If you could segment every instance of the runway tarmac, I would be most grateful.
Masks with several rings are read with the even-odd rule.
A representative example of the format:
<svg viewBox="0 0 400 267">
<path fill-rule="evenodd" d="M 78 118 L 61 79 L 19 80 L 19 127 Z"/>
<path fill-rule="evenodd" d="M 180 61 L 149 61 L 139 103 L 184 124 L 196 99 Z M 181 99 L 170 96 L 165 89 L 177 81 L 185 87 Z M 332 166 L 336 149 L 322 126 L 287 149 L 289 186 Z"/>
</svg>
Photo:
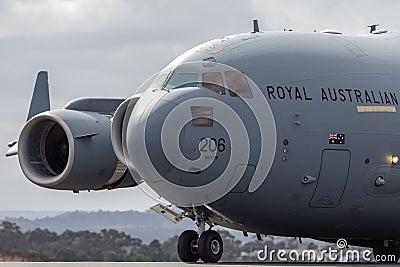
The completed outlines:
<svg viewBox="0 0 400 267">
<path fill-rule="evenodd" d="M 379 266 L 376 264 L 372 264 L 358 263 L 354 264 L 350 263 L 349 264 L 343 263 L 300 263 L 285 263 L 287 264 L 279 263 L 228 263 L 206 264 L 202 263 L 188 264 L 180 262 L 167 262 L 169 263 L 161 262 L 140 262 L 128 263 L 94 262 L 84 262 L 62 263 L 33 262 L 26 262 L 22 263 L 18 262 L 1 262 L 0 267 L 6 266 L 17 267 L 25 267 L 32 266 L 37 267 L 41 266 L 48 267 L 112 267 L 177 267 L 193 267 L 200 266 L 198 267 L 216 266 L 221 267 L 238 266 L 242 267 L 251 266 L 251 267 L 258 266 L 268 266 L 272 267 L 279 266 L 289 266 L 293 267 L 302 266 L 311 266 L 315 267 L 324 266 L 324 267 L 329 266 Z M 400 266 L 400 265 L 385 265 L 383 266 Z"/>
</svg>

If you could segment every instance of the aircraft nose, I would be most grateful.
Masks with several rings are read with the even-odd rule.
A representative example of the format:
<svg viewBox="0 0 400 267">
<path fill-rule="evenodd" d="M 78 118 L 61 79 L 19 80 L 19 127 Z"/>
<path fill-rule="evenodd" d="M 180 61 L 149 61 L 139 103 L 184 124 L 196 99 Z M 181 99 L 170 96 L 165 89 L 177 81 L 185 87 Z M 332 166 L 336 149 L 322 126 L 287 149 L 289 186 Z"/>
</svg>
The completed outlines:
<svg viewBox="0 0 400 267">
<path fill-rule="evenodd" d="M 229 94 L 218 94 L 213 91 L 198 84 L 193 87 L 187 87 L 166 91 L 156 97 L 149 97 L 145 94 L 138 104 L 141 108 L 135 108 L 129 122 L 126 135 L 128 155 L 140 176 L 153 190 L 173 204 L 181 206 L 201 205 L 210 203 L 224 196 L 237 186 L 245 172 L 252 171 L 244 189 L 252 192 L 260 186 L 266 177 L 274 159 L 276 142 L 276 133 L 274 119 L 268 104 L 263 96 L 254 97 L 246 99 Z M 254 91 L 252 95 L 256 96 L 261 91 Z"/>
</svg>

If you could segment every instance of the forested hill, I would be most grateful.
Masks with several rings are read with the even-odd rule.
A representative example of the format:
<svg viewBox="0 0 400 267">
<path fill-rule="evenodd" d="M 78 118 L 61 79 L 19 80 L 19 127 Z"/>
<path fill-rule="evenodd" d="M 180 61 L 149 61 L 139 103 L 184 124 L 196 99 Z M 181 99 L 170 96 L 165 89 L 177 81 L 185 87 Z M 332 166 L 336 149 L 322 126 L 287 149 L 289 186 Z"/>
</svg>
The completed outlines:
<svg viewBox="0 0 400 267">
<path fill-rule="evenodd" d="M 175 235 L 179 235 L 183 231 L 187 229 L 194 229 L 195 225 L 191 220 L 185 218 L 182 222 L 175 224 L 156 213 L 152 211 L 141 212 L 135 211 L 100 211 L 91 212 L 83 211 L 68 212 L 55 216 L 36 219 L 27 219 L 23 217 L 23 214 L 11 217 L 5 217 L 3 220 L 16 223 L 23 231 L 33 230 L 37 228 L 46 229 L 59 234 L 63 233 L 66 229 L 73 231 L 83 231 L 87 230 L 93 232 L 99 232 L 103 229 L 114 229 L 135 237 L 140 239 L 147 244 L 156 238 L 162 242 Z"/>
<path fill-rule="evenodd" d="M 81 231 L 74 232 L 70 230 L 66 230 L 60 234 L 44 229 L 37 228 L 34 230 L 23 232 L 17 224 L 5 221 L 0 224 L 0 261 L 55 261 L 59 262 L 72 261 L 172 261 L 178 261 L 177 252 L 176 248 L 178 238 L 177 234 L 162 242 L 156 239 L 152 241 L 148 244 L 144 244 L 140 239 L 112 229 L 104 229 L 99 232 Z M 224 253 L 222 261 L 234 262 L 241 261 L 257 261 L 257 251 L 266 247 L 280 249 L 318 249 L 317 244 L 305 242 L 301 244 L 295 239 L 286 239 L 285 241 L 272 237 L 268 237 L 261 241 L 250 239 L 249 242 L 243 243 L 235 238 L 228 230 L 219 231 L 224 242 Z"/>
<path fill-rule="evenodd" d="M 150 244 L 143 244 L 142 240 L 112 229 L 103 229 L 98 233 L 87 231 L 81 231 L 75 232 L 67 230 L 60 234 L 37 228 L 31 231 L 22 232 L 18 225 L 14 223 L 3 221 L 0 225 L 0 261 L 55 261 L 59 262 L 72 261 L 178 261 L 176 250 L 177 235 L 161 243 L 157 240 L 150 241 Z"/>
</svg>

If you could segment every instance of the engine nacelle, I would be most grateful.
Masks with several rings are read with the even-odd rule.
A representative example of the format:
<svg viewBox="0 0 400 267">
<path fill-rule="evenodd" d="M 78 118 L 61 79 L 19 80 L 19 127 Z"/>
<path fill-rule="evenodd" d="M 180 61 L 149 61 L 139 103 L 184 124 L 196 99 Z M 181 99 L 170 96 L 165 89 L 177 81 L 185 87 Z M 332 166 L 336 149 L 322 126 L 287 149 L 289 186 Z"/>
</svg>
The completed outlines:
<svg viewBox="0 0 400 267">
<path fill-rule="evenodd" d="M 113 150 L 110 137 L 111 129 L 110 120 L 105 116 L 95 112 L 86 112 L 62 109 L 44 112 L 30 119 L 21 131 L 18 144 L 19 161 L 23 172 L 28 179 L 39 186 L 53 189 L 70 190 L 81 190 L 100 189 L 117 181 L 126 173 L 126 167 L 119 163 Z"/>
<path fill-rule="evenodd" d="M 135 95 L 130 97 L 120 104 L 115 113 L 112 122 L 112 129 L 111 133 L 112 141 L 112 145 L 115 153 L 119 161 L 127 165 L 126 158 L 125 160 L 124 150 L 126 153 L 126 146 L 125 142 L 126 138 L 126 132 L 129 119 L 134 108 L 136 104 L 140 97 L 139 95 Z"/>
</svg>

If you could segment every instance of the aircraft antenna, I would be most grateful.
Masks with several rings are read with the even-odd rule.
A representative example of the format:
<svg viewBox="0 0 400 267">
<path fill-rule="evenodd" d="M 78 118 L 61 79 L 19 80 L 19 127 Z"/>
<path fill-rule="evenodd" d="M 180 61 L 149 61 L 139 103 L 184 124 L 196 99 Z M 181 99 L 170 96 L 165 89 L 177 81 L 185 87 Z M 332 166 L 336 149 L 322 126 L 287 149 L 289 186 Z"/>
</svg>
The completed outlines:
<svg viewBox="0 0 400 267">
<path fill-rule="evenodd" d="M 375 24 L 377 23 L 369 25 L 366 27 L 370 28 L 370 33 L 373 33 L 375 30 L 376 32 L 377 26 L 379 26 L 379 24 Z"/>
<path fill-rule="evenodd" d="M 251 33 L 255 33 L 260 32 L 259 27 L 258 20 L 254 19 L 256 20 L 253 20 L 253 32 Z"/>
</svg>

